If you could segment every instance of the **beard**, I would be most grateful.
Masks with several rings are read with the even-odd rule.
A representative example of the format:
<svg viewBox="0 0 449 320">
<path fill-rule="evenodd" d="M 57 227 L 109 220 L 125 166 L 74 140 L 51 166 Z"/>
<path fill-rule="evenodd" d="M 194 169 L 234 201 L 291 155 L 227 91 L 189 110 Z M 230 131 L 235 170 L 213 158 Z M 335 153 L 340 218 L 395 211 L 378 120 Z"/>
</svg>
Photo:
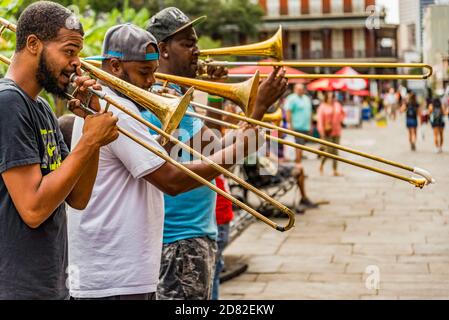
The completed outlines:
<svg viewBox="0 0 449 320">
<path fill-rule="evenodd" d="M 39 61 L 37 73 L 36 74 L 36 78 L 38 82 L 47 92 L 55 95 L 61 98 L 66 98 L 65 93 L 68 87 L 68 84 L 62 88 L 58 85 L 58 80 L 56 76 L 55 78 L 54 72 L 51 68 L 46 58 L 46 50 L 44 49 L 41 54 Z"/>
</svg>

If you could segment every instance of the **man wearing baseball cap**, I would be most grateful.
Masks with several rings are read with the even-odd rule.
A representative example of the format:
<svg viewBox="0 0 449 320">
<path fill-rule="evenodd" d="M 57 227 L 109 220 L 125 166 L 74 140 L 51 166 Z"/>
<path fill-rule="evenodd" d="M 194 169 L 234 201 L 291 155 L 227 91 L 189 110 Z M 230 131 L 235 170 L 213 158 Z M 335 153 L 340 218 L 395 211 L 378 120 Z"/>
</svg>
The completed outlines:
<svg viewBox="0 0 449 320">
<path fill-rule="evenodd" d="M 117 140 L 100 150 L 99 170 L 92 194 L 91 200 L 85 210 L 80 211 L 70 208 L 68 218 L 69 242 L 69 261 L 70 293 L 75 299 L 110 299 L 114 300 L 135 299 L 154 299 L 159 276 L 164 210 L 163 192 L 173 196 L 199 186 L 198 182 L 173 165 L 155 155 L 126 137 L 120 135 Z M 155 38 L 148 32 L 131 24 L 122 24 L 109 29 L 104 39 L 102 56 L 92 58 L 101 60 L 103 70 L 127 82 L 148 90 L 154 81 L 153 74 L 158 65 L 158 49 Z M 148 128 L 126 114 L 111 106 L 109 110 L 118 117 L 118 126 L 126 130 L 148 144 L 164 152 L 165 151 L 148 132 Z M 108 86 L 103 86 L 103 92 L 135 114 L 139 114 L 143 108 Z M 221 174 L 204 163 L 200 162 L 186 166 L 204 178 L 211 179 Z M 83 121 L 77 118 L 74 125 L 72 141 L 72 147 L 76 146 L 82 131 Z M 223 152 L 210 157 L 216 162 L 221 162 Z M 232 152 L 232 148 L 227 148 L 225 152 Z"/>
<path fill-rule="evenodd" d="M 217 229 L 215 213 L 216 194 L 205 187 L 201 187 L 178 196 L 165 195 L 165 215 L 161 270 L 157 294 L 158 299 L 210 299 L 215 267 Z M 204 21 L 205 17 L 201 17 L 194 20 L 189 19 L 179 8 L 169 7 L 159 12 L 151 18 L 147 30 L 155 36 L 158 42 L 160 53 L 159 67 L 158 72 L 184 77 L 195 78 L 197 74 L 199 51 L 197 46 L 198 38 L 195 31 L 194 26 Z M 253 117 L 259 120 L 266 111 L 286 90 L 287 82 L 283 77 L 283 72 L 277 77 L 277 69 L 272 76 L 260 86 Z M 197 145 L 198 136 L 202 145 L 210 143 L 210 137 L 214 135 L 209 128 L 197 119 L 186 115 L 181 123 L 179 128 L 188 133 L 183 135 L 183 140 L 194 140 L 193 145 Z M 228 72 L 222 68 L 208 68 L 208 74 L 214 78 L 219 78 Z M 209 97 L 209 101 L 216 107 L 222 108 L 223 98 Z M 143 112 L 144 117 L 151 122 L 160 126 L 158 119 L 149 112 Z M 173 84 L 169 86 L 180 95 L 185 89 Z M 181 160 L 188 161 L 189 155 L 181 155 Z M 153 89 L 162 89 L 161 85 L 156 84 Z"/>
</svg>

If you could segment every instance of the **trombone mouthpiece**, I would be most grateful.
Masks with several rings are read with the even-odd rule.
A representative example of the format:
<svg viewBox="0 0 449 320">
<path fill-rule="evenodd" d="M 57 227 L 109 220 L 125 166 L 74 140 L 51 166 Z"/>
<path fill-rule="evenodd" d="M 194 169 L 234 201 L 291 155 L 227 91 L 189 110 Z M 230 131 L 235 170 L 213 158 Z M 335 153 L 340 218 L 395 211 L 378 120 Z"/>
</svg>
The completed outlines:
<svg viewBox="0 0 449 320">
<path fill-rule="evenodd" d="M 75 82 L 78 76 L 77 77 L 76 73 L 72 73 L 69 79 L 71 83 L 72 82 Z"/>
</svg>

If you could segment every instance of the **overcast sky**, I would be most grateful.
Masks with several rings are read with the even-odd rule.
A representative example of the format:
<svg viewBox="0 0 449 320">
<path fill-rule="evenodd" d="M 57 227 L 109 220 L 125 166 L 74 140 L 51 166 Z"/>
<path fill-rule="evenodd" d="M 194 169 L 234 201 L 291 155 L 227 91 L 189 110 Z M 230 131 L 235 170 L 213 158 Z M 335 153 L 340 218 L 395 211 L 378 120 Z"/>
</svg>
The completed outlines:
<svg viewBox="0 0 449 320">
<path fill-rule="evenodd" d="M 387 9 L 387 22 L 390 23 L 399 23 L 399 1 L 397 0 L 377 0 L 376 3 L 381 6 L 385 6 Z"/>
</svg>

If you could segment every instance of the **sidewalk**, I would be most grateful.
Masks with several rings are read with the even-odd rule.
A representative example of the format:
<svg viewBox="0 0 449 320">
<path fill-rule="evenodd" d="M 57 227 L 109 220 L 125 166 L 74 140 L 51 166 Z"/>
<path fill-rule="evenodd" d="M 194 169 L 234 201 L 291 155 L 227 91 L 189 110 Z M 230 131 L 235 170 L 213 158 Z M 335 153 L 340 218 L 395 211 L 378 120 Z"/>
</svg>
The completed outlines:
<svg viewBox="0 0 449 320">
<path fill-rule="evenodd" d="M 416 153 L 410 152 L 404 118 L 400 118 L 386 128 L 377 128 L 374 123 L 364 124 L 363 129 L 348 129 L 343 132 L 342 144 L 402 163 L 427 169 L 437 178 L 437 184 L 420 190 L 407 183 L 341 163 L 339 167 L 344 176 L 336 178 L 331 176 L 331 162 L 326 163 L 325 176 L 319 176 L 317 160 L 305 160 L 309 196 L 313 201 L 329 200 L 330 204 L 308 212 L 303 216 L 297 216 L 296 228 L 282 234 L 259 222 L 254 223 L 224 251 L 226 256 L 246 261 L 250 268 L 242 275 L 221 285 L 221 299 L 422 299 L 449 298 L 449 131 L 445 131 L 446 145 L 444 154 L 436 154 L 433 142 L 433 134 L 430 127 L 425 128 L 425 141 L 419 139 Z M 408 172 L 392 168 L 396 172 L 409 176 Z M 350 159 L 360 159 L 351 154 Z M 288 201 L 295 195 L 290 194 Z M 286 223 L 280 218 L 279 223 Z M 362 160 L 365 164 L 371 161 Z"/>
</svg>

